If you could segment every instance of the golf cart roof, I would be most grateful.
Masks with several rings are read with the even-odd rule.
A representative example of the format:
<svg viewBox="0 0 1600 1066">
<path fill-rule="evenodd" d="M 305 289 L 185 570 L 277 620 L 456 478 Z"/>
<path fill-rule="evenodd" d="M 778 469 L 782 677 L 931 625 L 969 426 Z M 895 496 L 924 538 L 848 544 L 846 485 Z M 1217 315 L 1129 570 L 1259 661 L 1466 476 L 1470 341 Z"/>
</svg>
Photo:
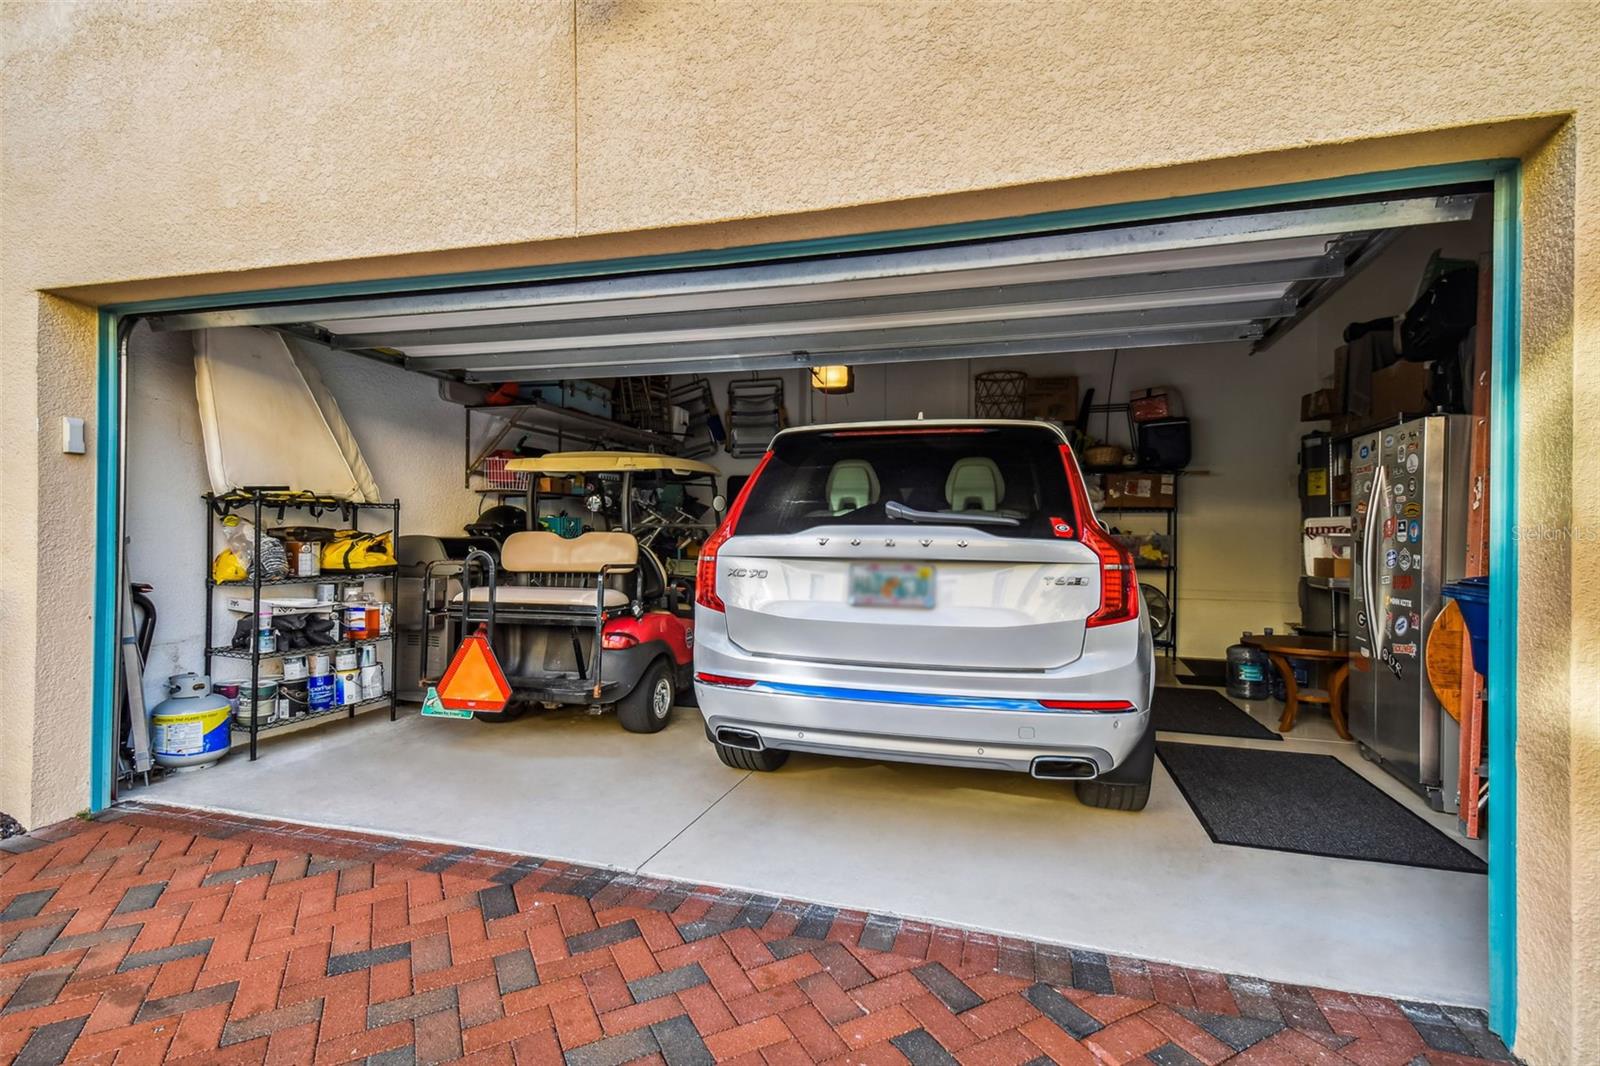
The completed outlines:
<svg viewBox="0 0 1600 1066">
<path fill-rule="evenodd" d="M 551 453 L 538 457 L 510 459 L 505 466 L 508 471 L 554 474 L 663 471 L 681 475 L 702 474 L 719 475 L 721 471 L 710 465 L 696 460 L 651 453 L 611 451 L 574 451 Z"/>
</svg>

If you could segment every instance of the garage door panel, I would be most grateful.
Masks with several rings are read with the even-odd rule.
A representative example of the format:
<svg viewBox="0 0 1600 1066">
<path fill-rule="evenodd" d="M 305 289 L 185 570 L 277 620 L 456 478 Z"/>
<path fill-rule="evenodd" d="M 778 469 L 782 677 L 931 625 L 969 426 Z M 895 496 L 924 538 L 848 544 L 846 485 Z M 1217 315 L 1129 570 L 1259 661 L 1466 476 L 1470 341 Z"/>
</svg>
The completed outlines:
<svg viewBox="0 0 1600 1066">
<path fill-rule="evenodd" d="M 1270 337 L 1316 302 L 1401 227 L 1471 218 L 1479 193 L 1425 194 L 1083 230 L 805 258 L 782 258 L 801 249 L 774 245 L 770 261 L 714 264 L 713 259 L 739 252 L 704 252 L 705 267 L 649 272 L 650 259 L 632 261 L 637 273 L 387 296 L 240 308 L 164 316 L 151 322 L 159 330 L 237 325 L 273 326 L 336 349 L 402 360 L 411 369 L 457 378 L 505 380 L 766 368 L 820 363 L 961 358 L 963 350 L 1055 340 L 1049 351 L 1085 350 L 1080 338 L 1116 338 L 1116 348 L 1169 344 L 1178 333 L 1230 340 Z"/>
</svg>

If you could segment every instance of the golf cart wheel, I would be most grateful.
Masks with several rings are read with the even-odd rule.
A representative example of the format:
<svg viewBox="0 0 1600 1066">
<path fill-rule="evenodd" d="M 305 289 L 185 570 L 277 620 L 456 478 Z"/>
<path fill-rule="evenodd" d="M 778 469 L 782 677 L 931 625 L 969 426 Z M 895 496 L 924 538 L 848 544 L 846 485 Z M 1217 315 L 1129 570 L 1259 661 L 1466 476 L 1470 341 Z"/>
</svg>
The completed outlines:
<svg viewBox="0 0 1600 1066">
<path fill-rule="evenodd" d="M 625 730 L 636 733 L 652 733 L 660 731 L 669 721 L 676 694 L 673 672 L 665 660 L 658 659 L 650 666 L 634 689 L 617 703 L 618 719 Z"/>
<path fill-rule="evenodd" d="M 757 751 L 741 748 L 730 747 L 712 740 L 713 745 L 720 760 L 726 765 L 732 768 L 749 771 L 770 772 L 778 769 L 788 760 L 789 752 L 784 750 L 767 748 Z"/>
<path fill-rule="evenodd" d="M 494 723 L 505 723 L 521 718 L 527 707 L 521 703 L 509 703 L 500 713 L 474 712 L 474 718 L 480 721 Z"/>
</svg>

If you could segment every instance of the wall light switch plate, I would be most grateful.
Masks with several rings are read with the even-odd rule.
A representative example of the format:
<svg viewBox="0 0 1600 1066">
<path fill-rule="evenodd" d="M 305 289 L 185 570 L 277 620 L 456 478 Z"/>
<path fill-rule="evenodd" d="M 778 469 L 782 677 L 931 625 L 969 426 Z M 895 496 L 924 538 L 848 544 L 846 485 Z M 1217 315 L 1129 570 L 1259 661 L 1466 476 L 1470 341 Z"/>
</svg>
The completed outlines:
<svg viewBox="0 0 1600 1066">
<path fill-rule="evenodd" d="M 86 454 L 84 427 L 84 419 L 75 417 L 62 417 L 62 451 L 66 454 Z"/>
</svg>

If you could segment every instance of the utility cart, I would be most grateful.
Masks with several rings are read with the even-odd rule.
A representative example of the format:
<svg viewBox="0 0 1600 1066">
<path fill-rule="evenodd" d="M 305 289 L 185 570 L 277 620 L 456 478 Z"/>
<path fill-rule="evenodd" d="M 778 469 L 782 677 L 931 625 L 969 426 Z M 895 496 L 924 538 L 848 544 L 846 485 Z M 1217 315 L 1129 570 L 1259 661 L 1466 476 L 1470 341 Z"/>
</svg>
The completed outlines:
<svg viewBox="0 0 1600 1066">
<path fill-rule="evenodd" d="M 623 727 L 632 732 L 655 732 L 664 727 L 680 694 L 692 699 L 693 604 L 684 587 L 674 584 L 662 555 L 682 562 L 712 530 L 726 502 L 717 492 L 718 470 L 704 462 L 650 453 L 614 452 L 563 452 L 506 461 L 507 472 L 527 475 L 527 529 L 508 535 L 501 544 L 498 562 L 486 551 L 473 550 L 453 568 L 442 562 L 462 584 L 443 610 L 452 648 L 482 625 L 514 696 L 504 712 L 476 714 L 483 721 L 509 722 L 531 706 L 582 705 L 598 713 L 614 708 Z M 563 524 L 567 537 L 539 526 L 543 494 L 583 501 L 589 528 L 579 532 Z M 433 563 L 424 569 L 424 584 L 435 580 Z M 424 630 L 431 619 L 423 606 Z M 423 678 L 424 688 L 438 679 Z"/>
</svg>

